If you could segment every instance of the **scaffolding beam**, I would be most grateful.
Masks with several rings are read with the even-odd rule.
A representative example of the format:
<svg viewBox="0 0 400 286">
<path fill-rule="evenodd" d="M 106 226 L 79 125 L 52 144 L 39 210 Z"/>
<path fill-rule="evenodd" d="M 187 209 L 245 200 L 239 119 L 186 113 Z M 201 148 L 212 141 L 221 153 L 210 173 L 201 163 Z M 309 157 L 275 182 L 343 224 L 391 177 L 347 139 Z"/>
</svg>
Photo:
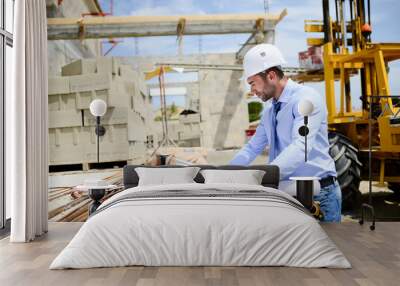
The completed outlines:
<svg viewBox="0 0 400 286">
<path fill-rule="evenodd" d="M 278 14 L 242 14 L 212 15 L 167 16 L 118 16 L 96 17 L 74 18 L 48 18 L 48 40 L 65 40 L 88 39 L 110 38 L 168 36 L 176 36 L 178 24 L 184 22 L 183 35 L 227 34 L 254 33 L 260 30 L 260 22 L 262 22 L 262 32 L 266 33 L 274 30 L 276 25 L 287 13 L 286 9 Z"/>
<path fill-rule="evenodd" d="M 184 72 L 191 72 L 201 70 L 224 70 L 239 71 L 243 71 L 243 65 L 239 64 L 234 65 L 214 64 L 191 63 L 171 62 L 157 62 L 154 66 L 158 67 L 162 66 L 165 67 L 184 68 Z M 302 72 L 306 72 L 306 69 L 297 67 L 283 67 L 283 71 L 286 76 L 292 77 Z"/>
</svg>

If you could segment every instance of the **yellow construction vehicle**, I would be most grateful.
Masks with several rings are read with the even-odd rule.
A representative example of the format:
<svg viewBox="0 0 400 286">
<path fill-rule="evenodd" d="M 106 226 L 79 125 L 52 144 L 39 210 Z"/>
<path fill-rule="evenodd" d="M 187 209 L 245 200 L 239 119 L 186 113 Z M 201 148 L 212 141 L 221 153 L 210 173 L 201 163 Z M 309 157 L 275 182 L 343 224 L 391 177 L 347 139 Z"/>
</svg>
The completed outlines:
<svg viewBox="0 0 400 286">
<path fill-rule="evenodd" d="M 311 70 L 298 74 L 295 79 L 301 82 L 318 81 L 324 81 L 330 133 L 331 155 L 335 160 L 339 181 L 342 188 L 344 208 L 355 208 L 360 199 L 359 186 L 360 180 L 368 178 L 369 167 L 371 170 L 373 179 L 383 184 L 387 182 L 392 190 L 400 193 L 400 114 L 398 105 L 399 99 L 391 95 L 388 79 L 388 62 L 400 59 L 400 43 L 371 43 L 371 15 L 370 0 L 366 4 L 364 0 L 334 0 L 336 15 L 335 19 L 331 18 L 329 10 L 329 0 L 323 0 L 323 21 L 305 21 L 305 31 L 313 33 L 323 33 L 323 38 L 308 38 L 307 42 L 310 47 L 321 47 L 323 60 L 323 68 L 316 70 Z M 350 76 L 359 75 L 361 83 L 361 111 L 352 111 L 352 102 Z M 339 106 L 336 106 L 335 88 L 334 81 L 340 81 Z M 368 166 L 369 146 L 369 139 L 372 138 L 372 166 Z M 369 123 L 373 129 L 369 137 Z"/>
</svg>

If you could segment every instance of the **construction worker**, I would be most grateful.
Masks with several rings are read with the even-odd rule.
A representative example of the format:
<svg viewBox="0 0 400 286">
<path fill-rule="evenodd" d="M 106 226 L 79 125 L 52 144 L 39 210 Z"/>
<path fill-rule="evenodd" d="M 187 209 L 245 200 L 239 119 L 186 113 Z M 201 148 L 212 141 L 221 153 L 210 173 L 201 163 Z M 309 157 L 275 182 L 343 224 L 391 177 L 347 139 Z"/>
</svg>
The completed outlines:
<svg viewBox="0 0 400 286">
<path fill-rule="evenodd" d="M 249 165 L 269 144 L 269 164 L 276 165 L 280 168 L 280 180 L 286 180 L 295 176 L 311 176 L 320 178 L 320 193 L 314 196 L 314 200 L 319 201 L 324 217 L 324 221 L 335 222 L 341 222 L 341 190 L 336 178 L 335 164 L 329 153 L 329 146 L 327 126 L 327 112 L 325 101 L 318 92 L 309 87 L 295 83 L 284 75 L 282 65 L 286 63 L 280 51 L 276 46 L 269 44 L 259 44 L 248 51 L 243 60 L 244 74 L 245 79 L 251 87 L 251 92 L 259 97 L 265 104 L 263 114 L 255 133 L 246 145 L 235 155 L 230 164 L 235 165 Z M 305 138 L 300 135 L 298 130 L 304 123 L 304 117 L 299 114 L 298 107 L 299 102 L 304 99 L 311 101 L 314 108 L 308 119 L 309 134 L 307 135 L 308 149 L 308 159 L 305 163 Z"/>
</svg>

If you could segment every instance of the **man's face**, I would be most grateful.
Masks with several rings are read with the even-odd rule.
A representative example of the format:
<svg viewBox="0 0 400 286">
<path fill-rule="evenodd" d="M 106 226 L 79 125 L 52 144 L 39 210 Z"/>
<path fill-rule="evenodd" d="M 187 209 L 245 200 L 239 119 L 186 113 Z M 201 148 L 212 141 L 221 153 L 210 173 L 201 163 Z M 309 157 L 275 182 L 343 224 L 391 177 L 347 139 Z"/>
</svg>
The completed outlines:
<svg viewBox="0 0 400 286">
<path fill-rule="evenodd" d="M 277 87 L 276 86 L 278 82 L 277 81 L 277 77 L 275 73 L 273 72 L 266 72 L 268 73 L 263 73 L 257 74 L 252 76 L 247 79 L 248 84 L 251 86 L 251 93 L 256 95 L 264 102 L 275 96 Z"/>
</svg>

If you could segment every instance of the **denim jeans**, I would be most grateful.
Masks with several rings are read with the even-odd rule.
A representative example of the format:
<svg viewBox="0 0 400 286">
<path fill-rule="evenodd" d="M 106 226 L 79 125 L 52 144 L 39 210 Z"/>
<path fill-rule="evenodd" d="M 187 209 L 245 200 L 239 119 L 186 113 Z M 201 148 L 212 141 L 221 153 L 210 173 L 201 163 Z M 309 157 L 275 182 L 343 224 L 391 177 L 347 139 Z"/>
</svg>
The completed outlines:
<svg viewBox="0 0 400 286">
<path fill-rule="evenodd" d="M 337 181 L 335 183 L 326 187 L 321 189 L 319 194 L 314 196 L 314 201 L 319 201 L 321 209 L 324 214 L 323 222 L 341 222 L 341 214 L 342 196 L 340 187 Z"/>
</svg>

